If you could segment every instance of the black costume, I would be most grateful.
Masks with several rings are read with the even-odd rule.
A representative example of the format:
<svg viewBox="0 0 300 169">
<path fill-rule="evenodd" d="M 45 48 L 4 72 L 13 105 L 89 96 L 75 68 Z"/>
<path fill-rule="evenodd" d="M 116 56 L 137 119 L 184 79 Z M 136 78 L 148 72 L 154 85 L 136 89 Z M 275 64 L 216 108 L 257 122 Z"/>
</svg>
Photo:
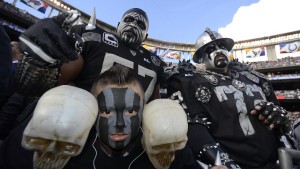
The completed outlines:
<svg viewBox="0 0 300 169">
<path fill-rule="evenodd" d="M 80 38 L 75 40 L 83 40 L 80 44 L 82 48 L 81 54 L 84 61 L 84 67 L 79 75 L 72 83 L 76 86 L 85 89 L 89 92 L 94 82 L 99 76 L 102 73 L 113 65 L 117 63 L 124 65 L 135 70 L 138 80 L 142 83 L 145 94 L 146 101 L 151 101 L 152 99 L 153 92 L 161 79 L 164 63 L 159 57 L 142 47 L 135 49 L 129 47 L 115 35 L 105 31 L 98 27 L 92 30 L 85 30 L 86 25 L 82 24 L 81 25 L 73 26 L 70 32 Z M 56 85 L 59 74 L 59 67 L 64 61 L 56 61 L 60 63 L 48 64 L 39 57 L 35 56 L 34 52 L 26 52 L 30 55 L 23 55 L 16 73 L 17 85 L 17 91 L 26 96 L 39 96 L 44 92 Z M 73 43 L 69 43 L 71 39 L 57 23 L 61 17 L 65 19 L 63 14 L 55 18 L 41 20 L 30 28 L 22 37 L 24 38 L 27 36 L 32 38 L 26 38 L 32 41 L 32 43 L 43 42 L 43 51 L 49 51 L 51 57 L 58 53 L 49 37 L 47 37 L 45 32 L 52 32 L 60 43 L 63 44 L 63 55 L 69 56 L 75 52 L 73 50 Z M 14 121 L 21 112 L 22 111 L 15 111 L 12 113 L 6 109 L 0 112 L 4 118 L 0 118 L 0 129 L 6 129 L 9 127 L 4 125 L 9 121 Z M 12 100 L 12 104 L 17 108 L 14 110 L 20 110 L 24 108 L 23 103 Z M 71 59 L 69 58 L 65 60 L 75 60 L 76 58 L 72 55 Z M 20 47 L 24 46 L 24 42 L 20 40 Z M 4 130 L 0 132 L 6 134 L 10 131 Z M 72 48 L 66 48 L 69 44 Z M 43 30 L 45 31 L 38 32 L 38 31 Z M 30 37 L 34 35 L 37 37 Z"/>
<path fill-rule="evenodd" d="M 1 25 L 0 28 L 0 56 L 1 54 L 0 59 L 0 109 L 7 100 L 8 99 L 7 97 L 9 93 L 7 93 L 7 91 L 10 79 L 12 68 L 12 49 L 10 43 L 11 41 L 5 30 Z"/>
<path fill-rule="evenodd" d="M 30 104 L 34 104 L 34 101 L 39 99 L 38 98 L 30 97 L 26 97 L 18 93 L 14 93 L 3 106 L 1 110 L 0 111 L 0 140 L 4 140 L 9 134 L 12 129 L 22 123 L 27 116 L 30 116 L 31 112 L 24 111 L 25 108 Z M 22 113 L 23 111 L 27 113 Z"/>
<path fill-rule="evenodd" d="M 83 49 L 81 53 L 83 57 L 84 61 L 84 67 L 81 72 L 80 76 L 73 82 L 76 86 L 84 89 L 90 91 L 94 81 L 102 73 L 113 65 L 118 63 L 133 69 L 137 70 L 135 72 L 139 81 L 142 83 L 145 93 L 145 97 L 148 102 L 152 94 L 155 87 L 159 83 L 161 74 L 163 73 L 163 65 L 165 64 L 160 58 L 149 51 L 142 47 L 137 50 L 131 49 L 127 46 L 115 35 L 111 33 L 107 32 L 102 29 L 97 27 L 96 29 L 92 30 L 85 30 L 85 25 L 81 25 L 73 28 L 76 35 L 81 35 L 84 40 Z"/>
<path fill-rule="evenodd" d="M 148 158 L 147 154 L 143 150 L 141 143 L 142 132 L 135 139 L 132 151 L 130 153 L 120 157 L 110 157 L 105 153 L 104 153 L 100 147 L 100 139 L 96 135 L 97 133 L 94 127 L 91 130 L 85 146 L 82 151 L 79 155 L 71 158 L 64 168 L 65 169 L 94 169 L 94 164 L 96 169 L 129 169 L 127 168 L 136 169 L 155 169 L 152 164 Z M 28 151 L 21 146 L 21 142 L 24 128 L 25 128 L 30 118 L 28 118 L 27 121 L 14 130 L 7 140 L 1 148 L 0 156 L 2 160 L 0 166 L 1 169 L 33 169 L 33 151 Z M 185 148 L 176 152 L 175 159 L 171 164 L 170 169 L 200 169 L 200 166 L 197 164 L 191 151 L 187 146 Z"/>
<path fill-rule="evenodd" d="M 263 100 L 265 100 L 279 104 L 270 84 L 263 75 L 247 68 L 238 62 L 232 61 L 229 66 L 229 71 L 228 75 L 222 75 L 211 71 L 180 68 L 178 73 L 173 75 L 169 80 L 168 93 L 172 99 L 178 100 L 183 105 L 188 115 L 189 127 L 188 138 L 189 136 L 188 144 L 192 149 L 193 153 L 198 156 L 199 159 L 206 160 L 202 155 L 206 151 L 212 148 L 219 147 L 224 150 L 224 153 L 220 153 L 222 160 L 229 163 L 232 158 L 242 168 L 252 167 L 263 168 L 263 166 L 272 166 L 277 161 L 277 149 L 279 145 L 278 133 L 273 130 L 269 130 L 267 125 L 265 125 L 254 116 L 248 114 L 256 104 Z"/>
</svg>

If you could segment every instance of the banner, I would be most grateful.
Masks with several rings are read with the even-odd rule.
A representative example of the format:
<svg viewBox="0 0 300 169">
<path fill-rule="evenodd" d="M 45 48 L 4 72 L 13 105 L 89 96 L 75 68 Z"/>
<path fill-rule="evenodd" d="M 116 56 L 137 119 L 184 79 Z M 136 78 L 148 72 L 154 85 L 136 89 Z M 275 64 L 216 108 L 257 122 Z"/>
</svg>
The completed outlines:
<svg viewBox="0 0 300 169">
<path fill-rule="evenodd" d="M 300 41 L 296 41 L 296 42 L 289 43 L 285 43 L 279 44 L 280 48 L 280 52 L 281 54 L 284 53 L 288 53 L 299 52 L 300 50 Z"/>
<path fill-rule="evenodd" d="M 170 51 L 166 54 L 166 58 L 171 59 L 175 59 L 180 60 L 181 58 L 181 56 L 180 51 Z"/>
<path fill-rule="evenodd" d="M 257 48 L 249 49 L 245 49 L 246 53 L 246 58 L 253 58 L 265 56 L 265 52 L 264 47 L 259 47 Z"/>
<path fill-rule="evenodd" d="M 178 61 L 183 59 L 187 60 L 191 60 L 193 59 L 193 55 L 195 52 L 180 51 L 176 51 L 168 49 L 165 49 L 157 47 L 151 46 L 144 44 L 143 47 L 153 53 L 160 57 L 161 59 L 166 61 L 169 62 L 173 62 L 177 63 Z"/>
<path fill-rule="evenodd" d="M 48 6 L 48 4 L 40 0 L 22 0 L 20 1 L 27 5 L 43 13 L 45 13 Z"/>
</svg>

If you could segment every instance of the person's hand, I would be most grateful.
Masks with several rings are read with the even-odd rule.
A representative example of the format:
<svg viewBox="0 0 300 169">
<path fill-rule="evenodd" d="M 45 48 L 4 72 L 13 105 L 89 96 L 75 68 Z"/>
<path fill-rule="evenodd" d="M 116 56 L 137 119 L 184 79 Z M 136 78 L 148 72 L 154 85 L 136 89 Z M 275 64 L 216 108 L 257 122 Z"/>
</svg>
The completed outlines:
<svg viewBox="0 0 300 169">
<path fill-rule="evenodd" d="M 287 111 L 281 107 L 274 104 L 275 103 L 263 101 L 254 106 L 254 108 L 250 113 L 253 115 L 257 115 L 259 120 L 262 121 L 263 124 L 269 125 L 269 129 L 272 129 L 278 127 L 288 127 L 289 124 L 290 126 L 289 121 L 287 115 Z"/>
<path fill-rule="evenodd" d="M 77 59 L 77 53 L 75 52 L 74 43 L 75 43 L 71 37 L 69 37 L 64 29 L 70 27 L 71 23 L 76 21 L 77 16 L 72 13 L 64 13 L 52 18 L 43 19 L 39 21 L 30 27 L 19 37 L 20 41 L 20 51 L 24 54 L 38 60 L 42 62 L 46 62 L 51 64 L 64 63 L 69 60 L 73 60 Z"/>
</svg>

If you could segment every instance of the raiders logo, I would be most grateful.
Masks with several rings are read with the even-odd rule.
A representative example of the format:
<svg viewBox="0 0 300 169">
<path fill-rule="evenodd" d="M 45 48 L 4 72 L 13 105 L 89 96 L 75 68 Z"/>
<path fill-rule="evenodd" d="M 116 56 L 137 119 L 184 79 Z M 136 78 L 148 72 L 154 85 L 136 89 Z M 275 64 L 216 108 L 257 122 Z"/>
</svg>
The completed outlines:
<svg viewBox="0 0 300 169">
<path fill-rule="evenodd" d="M 234 79 L 233 78 L 232 84 L 235 88 L 241 91 L 244 91 L 246 88 L 246 84 L 244 82 Z"/>
<path fill-rule="evenodd" d="M 271 92 L 271 88 L 269 84 L 266 82 L 265 81 L 262 85 L 262 88 L 263 92 L 267 95 L 265 96 L 270 96 Z"/>
<path fill-rule="evenodd" d="M 201 102 L 204 103 L 208 103 L 211 98 L 212 93 L 211 92 L 208 88 L 203 86 L 199 86 L 196 90 L 195 95 L 196 99 Z"/>
<path fill-rule="evenodd" d="M 219 81 L 218 80 L 214 75 L 203 75 L 204 78 L 210 83 L 215 86 L 217 85 Z"/>
</svg>

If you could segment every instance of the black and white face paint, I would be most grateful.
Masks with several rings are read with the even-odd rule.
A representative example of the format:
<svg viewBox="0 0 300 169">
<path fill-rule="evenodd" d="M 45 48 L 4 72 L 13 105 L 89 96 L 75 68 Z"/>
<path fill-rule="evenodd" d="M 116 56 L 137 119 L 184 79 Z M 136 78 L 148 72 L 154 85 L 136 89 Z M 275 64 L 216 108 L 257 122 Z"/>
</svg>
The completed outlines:
<svg viewBox="0 0 300 169">
<path fill-rule="evenodd" d="M 136 136 L 138 134 L 142 119 L 142 114 L 144 103 L 143 98 L 130 87 L 118 88 L 112 88 L 108 87 L 101 92 L 97 97 L 99 108 L 99 116 L 97 120 L 96 128 L 101 141 L 112 149 L 112 151 L 122 151 Z"/>
<path fill-rule="evenodd" d="M 215 69 L 222 70 L 226 68 L 228 66 L 229 62 L 229 53 L 225 47 L 225 46 L 215 44 L 214 42 L 213 44 L 209 46 L 204 50 L 204 54 L 203 61 L 202 61 L 206 66 L 207 69 Z"/>
<path fill-rule="evenodd" d="M 122 18 L 122 19 L 117 28 L 117 34 L 121 40 L 125 42 L 128 46 L 135 48 L 138 48 L 146 38 L 149 25 L 148 21 L 145 17 L 145 16 L 138 12 L 134 11 L 124 14 L 124 16 Z"/>
</svg>

